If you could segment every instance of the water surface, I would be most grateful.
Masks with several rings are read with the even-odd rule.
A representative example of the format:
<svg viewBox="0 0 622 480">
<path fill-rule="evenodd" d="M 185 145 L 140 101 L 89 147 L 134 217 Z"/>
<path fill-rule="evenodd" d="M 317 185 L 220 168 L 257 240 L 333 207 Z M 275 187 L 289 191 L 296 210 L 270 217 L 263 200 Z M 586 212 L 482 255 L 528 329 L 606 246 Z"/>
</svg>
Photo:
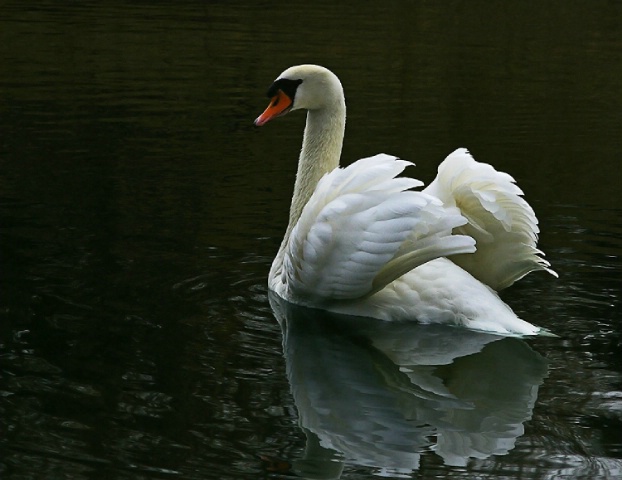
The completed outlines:
<svg viewBox="0 0 622 480">
<path fill-rule="evenodd" d="M 567 2 L 563 4 L 466 2 L 292 3 L 282 7 L 245 2 L 152 4 L 141 2 L 38 2 L 37 7 L 9 1 L 0 5 L 0 363 L 0 473 L 3 478 L 282 478 L 290 473 L 317 478 L 615 478 L 622 475 L 622 376 L 621 345 L 622 203 L 618 176 L 622 125 L 622 7 L 614 2 Z M 404 325 L 361 324 L 270 303 L 265 279 L 284 230 L 305 115 L 294 114 L 256 130 L 251 122 L 266 106 L 265 89 L 284 68 L 302 62 L 320 63 L 336 71 L 345 86 L 349 112 L 343 163 L 378 152 L 393 153 L 418 164 L 409 173 L 429 183 L 443 157 L 461 145 L 516 178 L 541 219 L 541 246 L 561 278 L 534 273 L 502 296 L 524 318 L 561 336 L 523 341 Z"/>
</svg>

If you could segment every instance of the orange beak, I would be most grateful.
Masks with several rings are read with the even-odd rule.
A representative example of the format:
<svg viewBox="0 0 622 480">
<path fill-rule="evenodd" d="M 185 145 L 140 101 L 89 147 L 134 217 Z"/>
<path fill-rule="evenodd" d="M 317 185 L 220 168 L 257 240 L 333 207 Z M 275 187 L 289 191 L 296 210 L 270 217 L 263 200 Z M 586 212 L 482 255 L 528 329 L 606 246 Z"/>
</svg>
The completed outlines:
<svg viewBox="0 0 622 480">
<path fill-rule="evenodd" d="M 255 126 L 261 126 L 273 119 L 279 116 L 286 114 L 292 107 L 292 101 L 289 96 L 278 89 L 278 93 L 271 99 L 270 103 L 266 109 L 254 122 Z"/>
</svg>

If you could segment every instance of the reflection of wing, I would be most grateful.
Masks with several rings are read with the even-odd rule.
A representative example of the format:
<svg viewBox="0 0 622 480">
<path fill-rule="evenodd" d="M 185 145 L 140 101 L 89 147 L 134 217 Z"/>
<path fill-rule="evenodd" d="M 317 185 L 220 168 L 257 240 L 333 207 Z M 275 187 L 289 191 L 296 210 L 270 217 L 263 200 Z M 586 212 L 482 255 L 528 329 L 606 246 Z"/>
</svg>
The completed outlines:
<svg viewBox="0 0 622 480">
<path fill-rule="evenodd" d="M 340 452 L 349 462 L 407 472 L 418 468 L 421 453 L 433 450 L 450 465 L 463 465 L 470 459 L 505 453 L 513 447 L 516 438 L 523 433 L 523 422 L 529 418 L 537 395 L 537 388 L 546 372 L 544 360 L 521 340 L 490 335 L 447 326 L 389 322 L 343 317 L 288 304 L 275 295 L 271 295 L 271 304 L 283 330 L 287 373 L 300 417 L 300 424 L 310 437 L 317 438 L 318 448 L 307 450 L 306 465 L 312 456 L 326 458 L 321 449 Z"/>
<path fill-rule="evenodd" d="M 402 468 L 410 471 L 418 468 L 421 449 L 431 446 L 427 436 L 435 433 L 430 427 L 413 428 L 413 423 L 405 419 L 401 411 L 396 407 L 395 392 L 385 388 L 385 362 L 393 365 L 388 359 L 366 345 L 332 331 L 326 331 L 327 322 L 316 322 L 312 311 L 306 310 L 304 316 L 290 322 L 290 317 L 284 330 L 284 347 L 287 365 L 287 372 L 295 402 L 299 413 L 299 424 L 306 430 L 317 436 L 321 447 L 339 452 L 348 460 L 364 465 L 381 467 Z M 407 387 L 410 383 L 404 375 L 392 369 L 397 378 L 393 380 L 397 388 Z M 297 312 L 304 311 L 294 306 Z"/>
<path fill-rule="evenodd" d="M 538 386 L 546 373 L 545 363 L 523 342 L 512 338 L 505 341 L 489 344 L 477 355 L 457 358 L 445 383 L 449 391 L 458 397 L 472 404 L 472 408 L 468 410 L 455 409 L 447 412 L 446 420 L 455 428 L 445 431 L 439 437 L 436 451 L 448 465 L 464 466 L 469 458 L 486 458 L 492 455 L 502 455 L 514 448 L 516 439 L 525 433 L 523 423 L 531 418 L 531 414 L 537 398 Z"/>
</svg>

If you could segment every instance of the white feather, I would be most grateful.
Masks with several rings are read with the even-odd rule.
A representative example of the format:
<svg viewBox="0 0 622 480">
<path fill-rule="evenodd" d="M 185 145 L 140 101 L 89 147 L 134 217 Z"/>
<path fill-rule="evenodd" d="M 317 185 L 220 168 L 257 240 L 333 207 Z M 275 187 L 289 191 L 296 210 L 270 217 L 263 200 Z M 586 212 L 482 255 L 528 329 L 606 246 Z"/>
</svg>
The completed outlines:
<svg viewBox="0 0 622 480">
<path fill-rule="evenodd" d="M 532 271 L 543 270 L 557 276 L 536 246 L 539 232 L 538 221 L 532 208 L 522 197 L 523 193 L 509 174 L 495 170 L 491 165 L 476 162 L 467 150 L 462 148 L 453 152 L 439 165 L 437 178 L 423 191 L 439 198 L 448 206 L 454 206 L 460 209 L 461 214 L 468 220 L 468 224 L 459 227 L 454 232 L 471 236 L 476 240 L 477 250 L 475 254 L 453 256 L 452 260 L 480 280 L 496 290 L 504 289 Z"/>
<path fill-rule="evenodd" d="M 307 303 L 312 299 L 352 300 L 373 294 L 406 272 L 431 259 L 455 253 L 473 252 L 473 240 L 469 237 L 451 234 L 452 229 L 464 224 L 462 216 L 450 214 L 437 199 L 425 194 L 403 189 L 421 183 L 411 179 L 395 178 L 409 163 L 384 154 L 360 160 L 343 169 L 337 169 L 324 176 L 306 205 L 290 237 L 285 253 L 286 274 L 281 287 L 288 297 L 297 298 Z"/>
</svg>

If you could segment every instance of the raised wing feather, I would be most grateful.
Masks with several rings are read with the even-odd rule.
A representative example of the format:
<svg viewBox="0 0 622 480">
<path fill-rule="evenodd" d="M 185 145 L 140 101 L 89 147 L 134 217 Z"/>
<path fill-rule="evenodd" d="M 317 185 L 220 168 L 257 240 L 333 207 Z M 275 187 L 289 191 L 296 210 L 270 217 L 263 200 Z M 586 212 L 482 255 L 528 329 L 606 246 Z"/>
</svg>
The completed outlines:
<svg viewBox="0 0 622 480">
<path fill-rule="evenodd" d="M 439 200 L 424 193 L 407 190 L 422 185 L 419 181 L 403 177 L 395 178 L 411 163 L 383 154 L 357 161 L 344 169 L 337 169 L 323 177 L 304 209 L 290 237 L 283 262 L 282 281 L 289 295 L 315 301 L 319 299 L 332 300 L 356 299 L 372 294 L 408 271 L 434 258 L 474 251 L 474 242 L 470 237 L 450 235 L 452 230 L 467 222 L 462 216 L 445 208 Z"/>
<path fill-rule="evenodd" d="M 471 236 L 477 241 L 477 250 L 474 254 L 453 256 L 452 260 L 474 276 L 494 289 L 499 290 L 509 286 L 530 272 L 536 270 L 544 270 L 556 276 L 548 261 L 542 258 L 543 252 L 537 249 L 538 233 L 538 221 L 532 208 L 522 197 L 523 193 L 510 175 L 496 170 L 490 165 L 475 161 L 466 149 L 458 149 L 448 156 L 439 166 L 437 178 L 423 191 L 439 198 L 448 206 L 456 206 L 468 221 L 466 225 L 457 228 L 454 232 Z"/>
</svg>

